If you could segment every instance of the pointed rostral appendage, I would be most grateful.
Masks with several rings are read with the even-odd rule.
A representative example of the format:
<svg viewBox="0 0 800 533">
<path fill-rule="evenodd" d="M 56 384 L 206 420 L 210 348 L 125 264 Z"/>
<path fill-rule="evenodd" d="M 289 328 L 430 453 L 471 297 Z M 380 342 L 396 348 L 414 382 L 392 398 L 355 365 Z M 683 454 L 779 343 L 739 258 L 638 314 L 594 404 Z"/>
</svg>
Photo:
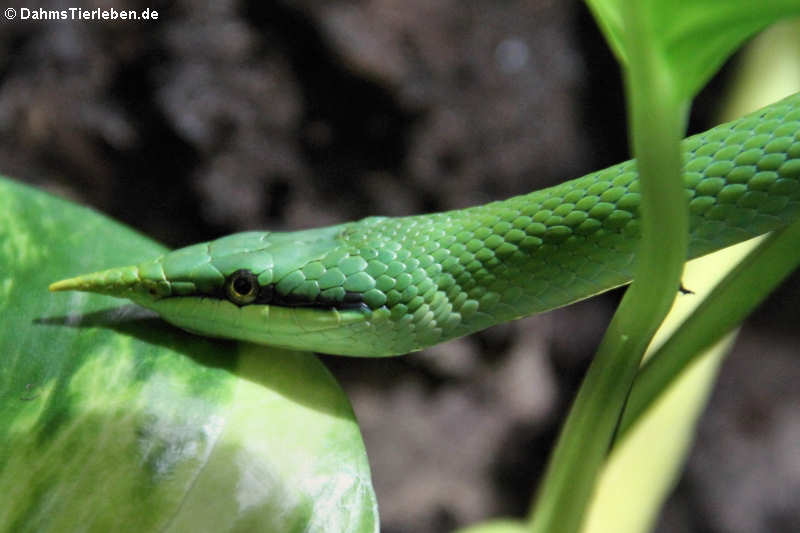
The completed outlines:
<svg viewBox="0 0 800 533">
<path fill-rule="evenodd" d="M 168 296 L 173 292 L 171 285 L 164 277 L 160 268 L 153 269 L 143 268 L 151 264 L 157 264 L 153 261 L 136 265 L 132 265 L 100 271 L 58 281 L 49 286 L 50 292 L 73 291 L 89 292 L 133 300 L 139 303 Z M 148 275 L 148 270 L 155 270 L 158 275 Z"/>
<path fill-rule="evenodd" d="M 49 290 L 53 292 L 68 291 L 83 291 L 122 297 L 131 292 L 139 292 L 142 281 L 136 266 L 126 266 L 87 274 L 58 281 L 49 285 Z"/>
</svg>

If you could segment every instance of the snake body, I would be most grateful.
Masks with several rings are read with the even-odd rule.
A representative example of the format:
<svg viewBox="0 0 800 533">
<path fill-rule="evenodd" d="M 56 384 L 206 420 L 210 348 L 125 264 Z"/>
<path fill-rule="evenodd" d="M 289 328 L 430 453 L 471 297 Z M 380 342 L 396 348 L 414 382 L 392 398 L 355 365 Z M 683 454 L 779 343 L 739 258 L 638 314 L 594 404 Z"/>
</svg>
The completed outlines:
<svg viewBox="0 0 800 533">
<path fill-rule="evenodd" d="M 154 310 L 169 322 L 201 334 L 342 355 L 381 356 L 406 353 L 517 318 L 559 307 L 631 281 L 639 233 L 639 187 L 635 161 L 628 161 L 562 184 L 505 200 L 460 210 L 399 218 L 375 217 L 321 229 L 285 233 L 246 232 L 180 249 L 141 264 L 79 276 L 53 284 L 50 290 L 81 290 L 126 297 Z M 685 191 L 690 210 L 689 257 L 697 257 L 769 231 L 795 220 L 800 208 L 800 97 L 799 93 L 735 121 L 683 140 Z"/>
</svg>

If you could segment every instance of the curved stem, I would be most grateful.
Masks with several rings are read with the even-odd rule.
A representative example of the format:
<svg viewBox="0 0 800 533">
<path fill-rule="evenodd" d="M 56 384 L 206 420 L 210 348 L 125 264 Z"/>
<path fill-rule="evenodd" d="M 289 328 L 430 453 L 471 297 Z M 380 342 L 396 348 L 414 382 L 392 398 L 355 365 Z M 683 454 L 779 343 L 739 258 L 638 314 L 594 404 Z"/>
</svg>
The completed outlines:
<svg viewBox="0 0 800 533">
<path fill-rule="evenodd" d="M 638 251 L 635 277 L 612 320 L 568 416 L 549 464 L 530 516 L 530 525 L 533 532 L 570 533 L 579 530 L 599 472 L 605 459 L 643 354 L 653 335 L 669 309 L 676 292 L 687 253 L 688 231 L 688 209 L 683 190 L 679 144 L 685 126 L 685 107 L 676 97 L 665 67 L 654 43 L 647 37 L 656 21 L 649 20 L 647 4 L 637 0 L 627 0 L 623 5 L 628 61 L 626 79 L 631 140 L 640 174 L 642 240 Z"/>
</svg>

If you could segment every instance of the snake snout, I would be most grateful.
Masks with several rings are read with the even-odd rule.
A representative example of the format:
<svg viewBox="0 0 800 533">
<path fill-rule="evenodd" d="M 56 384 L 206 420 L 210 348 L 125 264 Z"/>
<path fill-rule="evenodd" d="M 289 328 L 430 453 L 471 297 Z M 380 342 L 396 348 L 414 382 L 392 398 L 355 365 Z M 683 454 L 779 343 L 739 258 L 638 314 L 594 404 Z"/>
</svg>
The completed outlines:
<svg viewBox="0 0 800 533">
<path fill-rule="evenodd" d="M 49 286 L 50 292 L 71 291 L 89 292 L 123 297 L 132 292 L 140 292 L 142 283 L 137 266 L 125 266 L 91 273 L 58 281 Z"/>
</svg>

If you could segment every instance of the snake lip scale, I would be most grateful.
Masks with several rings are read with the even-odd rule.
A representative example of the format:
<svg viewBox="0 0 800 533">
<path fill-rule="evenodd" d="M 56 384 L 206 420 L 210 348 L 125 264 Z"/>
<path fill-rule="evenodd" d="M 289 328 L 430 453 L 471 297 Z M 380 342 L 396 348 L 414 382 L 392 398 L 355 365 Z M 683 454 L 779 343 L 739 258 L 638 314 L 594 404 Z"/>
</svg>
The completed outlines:
<svg viewBox="0 0 800 533">
<path fill-rule="evenodd" d="M 635 265 L 640 229 L 640 196 L 636 163 L 633 159 L 561 184 L 517 197 L 459 210 L 406 217 L 375 217 L 324 228 L 292 232 L 245 232 L 176 250 L 143 263 L 81 275 L 52 284 L 52 291 L 79 290 L 127 298 L 160 314 L 168 322 L 195 333 L 303 350 L 354 356 L 385 356 L 407 353 L 510 320 L 560 307 L 629 282 Z M 684 160 L 683 177 L 690 216 L 689 258 L 695 258 L 794 222 L 800 210 L 800 93 L 731 122 L 685 139 L 681 145 Z"/>
</svg>

